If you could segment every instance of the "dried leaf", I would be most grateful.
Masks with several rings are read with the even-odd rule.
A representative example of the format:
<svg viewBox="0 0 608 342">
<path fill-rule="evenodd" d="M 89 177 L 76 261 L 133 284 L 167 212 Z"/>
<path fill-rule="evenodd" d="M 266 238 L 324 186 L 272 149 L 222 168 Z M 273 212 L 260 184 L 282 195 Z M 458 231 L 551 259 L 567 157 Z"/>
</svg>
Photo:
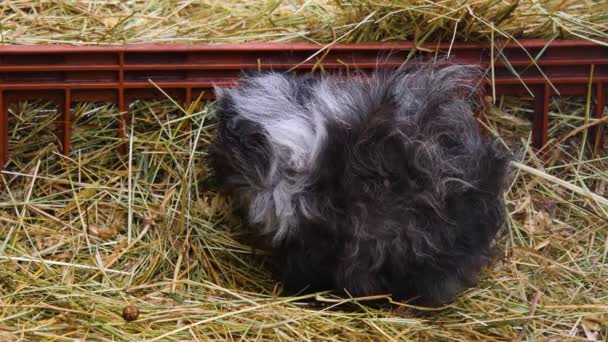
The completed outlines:
<svg viewBox="0 0 608 342">
<path fill-rule="evenodd" d="M 514 201 L 516 207 L 512 213 L 510 214 L 514 215 L 525 210 L 528 210 L 530 206 L 531 202 L 531 196 L 527 196 L 522 199 L 517 199 L 519 200 Z"/>
<path fill-rule="evenodd" d="M 110 28 L 114 27 L 120 22 L 120 18 L 116 16 L 107 16 L 109 17 L 105 17 L 101 18 L 101 21 L 105 27 Z"/>
<path fill-rule="evenodd" d="M 542 210 L 540 212 L 529 214 L 526 218 L 524 225 L 524 229 L 525 229 L 532 234 L 538 234 L 545 233 L 548 229 L 553 221 L 550 215 L 546 211 Z"/>
<path fill-rule="evenodd" d="M 98 237 L 104 240 L 108 240 L 114 238 L 117 234 L 118 233 L 117 226 L 114 225 L 110 226 L 106 226 L 90 225 L 89 228 L 89 232 Z"/>
<path fill-rule="evenodd" d="M 224 197 L 219 195 L 215 195 L 214 197 L 210 199 L 207 197 L 198 200 L 196 204 L 201 213 L 208 218 L 211 217 L 224 210 L 226 206 L 226 202 Z"/>
<path fill-rule="evenodd" d="M 58 237 L 54 236 L 46 236 L 44 237 L 40 237 L 36 239 L 36 244 L 39 251 L 46 250 L 46 249 L 59 243 L 62 240 Z"/>
<path fill-rule="evenodd" d="M 592 317 L 585 317 L 582 322 L 584 326 L 585 326 L 591 331 L 601 331 L 602 329 L 602 324 L 599 320 Z"/>
</svg>

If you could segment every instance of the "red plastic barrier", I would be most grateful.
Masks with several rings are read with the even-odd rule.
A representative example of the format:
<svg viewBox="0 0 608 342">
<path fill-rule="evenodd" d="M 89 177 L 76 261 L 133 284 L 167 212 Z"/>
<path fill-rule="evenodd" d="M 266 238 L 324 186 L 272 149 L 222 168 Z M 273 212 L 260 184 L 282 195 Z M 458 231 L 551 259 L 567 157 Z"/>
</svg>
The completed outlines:
<svg viewBox="0 0 608 342">
<path fill-rule="evenodd" d="M 11 102 L 28 99 L 47 99 L 55 102 L 60 112 L 58 133 L 63 153 L 67 155 L 70 149 L 70 104 L 76 102 L 99 101 L 116 103 L 121 114 L 117 135 L 124 137 L 124 128 L 128 121 L 127 111 L 132 100 L 165 98 L 157 87 L 188 105 L 202 94 L 207 99 L 213 96 L 212 85 L 234 85 L 241 70 L 254 69 L 286 70 L 293 68 L 300 71 L 343 69 L 368 69 L 399 66 L 405 61 L 417 57 L 427 58 L 449 54 L 454 62 L 477 63 L 488 67 L 488 78 L 493 68 L 494 89 L 498 95 L 534 95 L 533 146 L 540 150 L 547 142 L 549 96 L 558 95 L 586 95 L 591 81 L 595 102 L 594 117 L 600 119 L 603 115 L 608 75 L 608 46 L 586 41 L 557 41 L 529 40 L 516 43 L 496 43 L 494 47 L 495 62 L 491 63 L 491 47 L 487 44 L 456 43 L 446 44 L 379 43 L 337 44 L 326 47 L 305 43 L 268 43 L 225 45 L 143 45 L 84 47 L 66 46 L 0 46 L 0 170 L 8 161 L 8 107 Z M 602 127 L 596 126 L 591 131 L 592 143 L 601 147 Z"/>
</svg>

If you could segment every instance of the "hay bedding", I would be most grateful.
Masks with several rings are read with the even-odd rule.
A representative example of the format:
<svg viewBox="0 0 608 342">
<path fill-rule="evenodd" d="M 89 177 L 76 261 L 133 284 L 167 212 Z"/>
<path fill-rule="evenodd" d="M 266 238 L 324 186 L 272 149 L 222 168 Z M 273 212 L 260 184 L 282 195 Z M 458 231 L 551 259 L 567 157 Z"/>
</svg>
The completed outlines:
<svg viewBox="0 0 608 342">
<path fill-rule="evenodd" d="M 432 340 L 606 340 L 608 336 L 608 205 L 608 155 L 592 156 L 582 143 L 587 131 L 570 134 L 589 120 L 589 102 L 564 98 L 554 100 L 551 107 L 551 157 L 544 163 L 529 150 L 529 99 L 501 98 L 483 124 L 518 156 L 523 167 L 515 169 L 507 198 L 509 218 L 497 242 L 495 259 L 480 283 L 447 309 L 424 316 L 412 315 L 406 307 L 378 311 L 324 294 L 302 297 L 283 297 L 265 267 L 266 258 L 241 242 L 239 223 L 226 199 L 218 195 L 203 158 L 214 131 L 213 104 L 198 103 L 181 113 L 171 101 L 141 102 L 132 105 L 133 124 L 130 128 L 129 155 L 121 156 L 116 152 L 119 142 L 114 135 L 118 110 L 111 104 L 79 104 L 74 106 L 73 152 L 67 160 L 58 155 L 51 104 L 33 102 L 16 104 L 10 110 L 12 160 L 0 181 L 0 340 Z M 37 1 L 2 1 L 1 38 L 4 43 L 19 44 L 73 43 L 90 44 L 153 42 L 231 42 L 267 40 L 355 41 L 389 39 L 442 40 L 456 39 L 485 40 L 490 36 L 539 37 L 547 38 L 580 36 L 604 40 L 608 35 L 608 4 L 602 1 L 485 1 L 356 1 L 350 2 L 314 1 L 252 2 L 230 1 Z M 126 306 L 138 307 L 138 319 L 128 322 L 121 316 Z M 193 122 L 190 132 L 184 129 L 185 118 Z M 598 196 L 585 195 L 590 190 Z"/>
</svg>

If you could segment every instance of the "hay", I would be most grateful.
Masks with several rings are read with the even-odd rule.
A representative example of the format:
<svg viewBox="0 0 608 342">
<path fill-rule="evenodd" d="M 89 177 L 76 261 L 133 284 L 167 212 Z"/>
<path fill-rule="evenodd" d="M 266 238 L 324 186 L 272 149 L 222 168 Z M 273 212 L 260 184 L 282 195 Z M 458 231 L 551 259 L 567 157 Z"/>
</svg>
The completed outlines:
<svg viewBox="0 0 608 342">
<path fill-rule="evenodd" d="M 268 273 L 267 259 L 241 242 L 239 225 L 226 198 L 219 197 L 203 158 L 214 131 L 213 103 L 199 103 L 181 113 L 171 101 L 138 102 L 131 107 L 133 123 L 129 128 L 129 155 L 120 156 L 115 132 L 118 110 L 111 104 L 80 104 L 73 106 L 73 150 L 68 160 L 59 156 L 54 126 L 54 109 L 49 103 L 20 103 L 10 108 L 11 162 L 0 181 L 0 340 L 339 340 L 605 340 L 608 336 L 608 205 L 608 155 L 594 156 L 582 148 L 586 130 L 575 131 L 587 120 L 585 100 L 555 99 L 551 107 L 551 147 L 548 161 L 542 161 L 530 149 L 529 99 L 501 98 L 482 123 L 519 157 L 507 196 L 509 218 L 497 242 L 497 254 L 481 282 L 444 310 L 421 316 L 412 314 L 405 305 L 389 310 L 370 309 L 323 293 L 302 297 L 283 297 Z M 492 29 L 487 23 L 494 22 L 496 38 L 504 33 L 518 37 L 554 37 L 582 35 L 595 39 L 606 38 L 608 18 L 605 1 L 521 1 L 510 4 L 501 0 L 424 2 L 357 1 L 341 5 L 336 2 L 304 1 L 265 2 L 209 1 L 200 2 L 176 1 L 2 2 L 1 34 L 5 43 L 71 43 L 78 44 L 152 42 L 234 42 L 252 40 L 311 40 L 329 42 L 344 35 L 343 41 L 399 38 L 412 39 L 487 39 Z M 122 316 L 124 307 L 134 305 L 141 311 L 136 321 L 126 322 Z M 369 20 L 353 30 L 367 16 Z"/>
<path fill-rule="evenodd" d="M 421 43 L 425 41 L 475 40 L 487 40 L 494 30 L 497 38 L 506 37 L 523 38 L 564 38 L 581 37 L 598 40 L 608 38 L 608 5 L 605 1 L 547 0 L 542 1 L 522 0 L 513 1 L 491 0 L 472 1 L 458 0 L 431 1 L 427 0 L 396 1 L 392 0 L 362 0 L 346 1 L 324 0 L 276 0 L 254 1 L 231 0 L 179 1 L 174 0 L 122 1 L 39 1 L 13 0 L 0 3 L 2 14 L 1 40 L 7 44 L 95 44 L 180 42 L 185 43 L 231 43 L 249 41 L 270 41 L 305 40 L 326 43 L 341 37 L 340 41 L 348 42 L 404 39 Z"/>
</svg>

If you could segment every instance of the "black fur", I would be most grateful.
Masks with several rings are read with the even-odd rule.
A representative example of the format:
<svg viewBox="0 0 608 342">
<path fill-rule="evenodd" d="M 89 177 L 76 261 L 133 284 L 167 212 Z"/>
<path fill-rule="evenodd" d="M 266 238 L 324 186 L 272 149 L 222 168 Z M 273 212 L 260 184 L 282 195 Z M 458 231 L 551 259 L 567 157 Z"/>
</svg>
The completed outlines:
<svg viewBox="0 0 608 342">
<path fill-rule="evenodd" d="M 353 296 L 391 294 L 395 300 L 409 300 L 418 305 L 436 306 L 449 303 L 464 289 L 474 284 L 480 271 L 488 261 L 492 241 L 504 218 L 503 191 L 509 158 L 490 138 L 480 135 L 474 117 L 478 70 L 470 66 L 429 65 L 347 78 L 332 76 L 303 78 L 271 73 L 248 77 L 235 89 L 219 89 L 220 100 L 217 107 L 218 135 L 210 150 L 212 166 L 223 188 L 238 198 L 249 213 L 249 220 L 271 244 L 281 271 L 281 279 L 288 292 L 327 290 L 346 290 Z M 282 131 L 302 127 L 302 137 L 281 136 Z"/>
</svg>

